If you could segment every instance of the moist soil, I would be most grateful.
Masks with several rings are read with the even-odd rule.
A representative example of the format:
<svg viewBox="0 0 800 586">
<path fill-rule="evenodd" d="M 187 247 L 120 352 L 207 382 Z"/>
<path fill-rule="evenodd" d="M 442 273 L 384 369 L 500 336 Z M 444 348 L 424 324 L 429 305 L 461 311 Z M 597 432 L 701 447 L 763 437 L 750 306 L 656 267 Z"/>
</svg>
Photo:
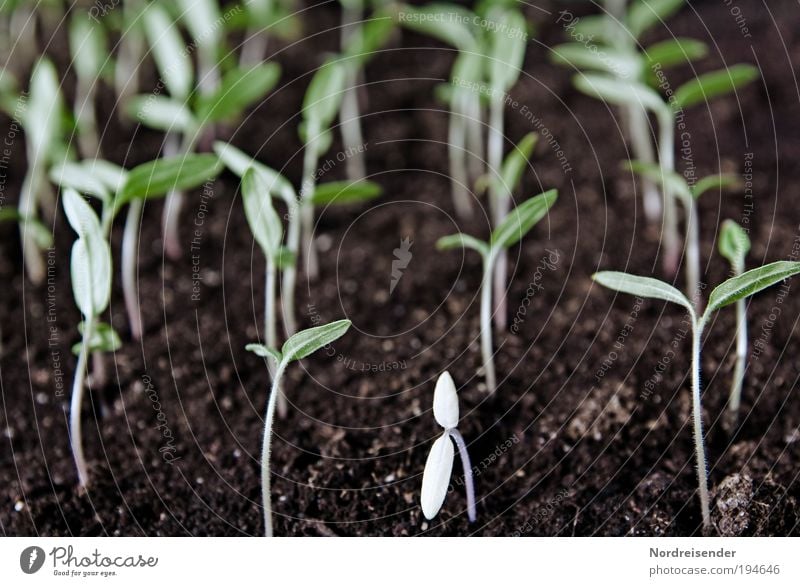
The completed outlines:
<svg viewBox="0 0 800 586">
<path fill-rule="evenodd" d="M 489 221 L 477 205 L 472 219 L 456 219 L 449 193 L 446 113 L 433 96 L 435 85 L 446 81 L 454 52 L 405 30 L 367 67 L 362 97 L 368 172 L 386 193 L 370 204 L 318 210 L 316 232 L 322 263 L 321 279 L 311 283 L 301 273 L 296 306 L 303 327 L 348 316 L 355 327 L 332 347 L 288 369 L 285 384 L 291 412 L 275 425 L 272 495 L 276 535 L 701 535 L 687 385 L 689 340 L 680 308 L 611 293 L 591 284 L 590 275 L 601 268 L 662 276 L 657 230 L 645 222 L 634 180 L 618 168 L 627 151 L 613 111 L 571 89 L 570 72 L 549 64 L 546 48 L 565 39 L 557 4 L 546 2 L 525 9 L 538 30 L 506 111 L 508 148 L 530 130 L 542 135 L 520 192 L 527 196 L 555 187 L 561 192 L 555 208 L 509 255 L 513 276 L 508 292 L 509 327 L 495 334 L 500 389 L 489 399 L 479 374 L 478 315 L 479 259 L 472 253 L 436 251 L 436 239 L 459 230 L 485 238 Z M 191 192 L 183 213 L 184 256 L 178 263 L 164 258 L 159 226 L 162 202 L 148 203 L 140 239 L 139 284 L 146 331 L 142 342 L 130 341 L 120 287 L 115 285 L 108 317 L 126 341 L 106 362 L 110 381 L 90 392 L 83 411 L 84 441 L 93 480 L 87 493 L 79 493 L 69 446 L 67 416 L 79 316 L 71 297 L 68 257 L 73 235 L 61 216 L 54 221 L 55 244 L 46 286 L 36 287 L 24 280 L 16 228 L 2 226 L 1 376 L 0 529 L 6 535 L 257 535 L 263 532 L 258 463 L 269 374 L 263 361 L 243 350 L 262 328 L 264 258 L 253 246 L 232 175 L 223 173 L 208 189 Z M 679 166 L 700 176 L 720 170 L 747 174 L 743 191 L 705 195 L 702 202 L 704 281 L 713 285 L 728 277 L 728 267 L 716 251 L 716 226 L 727 217 L 748 226 L 753 243 L 748 266 L 791 257 L 798 234 L 800 211 L 787 199 L 800 188 L 799 145 L 792 123 L 800 117 L 792 60 L 800 56 L 797 6 L 738 1 L 750 38 L 722 2 L 694 3 L 670 22 L 671 33 L 706 40 L 712 48 L 700 72 L 742 61 L 757 63 L 764 77 L 736 95 L 686 112 L 686 134 L 679 142 Z M 793 283 L 788 293 L 776 287 L 754 298 L 748 308 L 752 341 L 760 344 L 749 363 L 738 427 L 722 425 L 733 362 L 734 311 L 721 311 L 706 335 L 703 356 L 703 401 L 714 525 L 711 535 L 795 535 L 800 533 L 800 483 L 797 476 L 800 410 L 796 389 L 800 298 Z M 302 152 L 294 129 L 308 75 L 338 43 L 336 6 L 326 2 L 306 12 L 307 35 L 297 44 L 270 44 L 284 70 L 282 85 L 238 125 L 218 128 L 216 133 L 299 182 Z M 477 523 L 467 523 L 460 463 L 456 462 L 451 493 L 435 521 L 424 520 L 418 503 L 421 475 L 430 444 L 439 432 L 430 410 L 435 377 L 447 368 L 460 387 L 461 431 L 469 443 L 479 503 Z M 118 124 L 109 87 L 99 113 L 110 120 L 102 138 L 105 157 L 128 167 L 159 155 L 161 134 Z M 16 140 L 5 192 L 18 194 L 25 166 L 24 140 Z M 412 258 L 390 294 L 394 250 L 410 237 Z M 346 174 L 337 137 L 320 180 L 342 179 Z M 49 49 L 63 68 L 63 39 L 58 33 Z M 683 66 L 666 78 L 674 88 L 692 74 Z M 114 229 L 114 250 L 118 252 L 122 220 Z"/>
</svg>

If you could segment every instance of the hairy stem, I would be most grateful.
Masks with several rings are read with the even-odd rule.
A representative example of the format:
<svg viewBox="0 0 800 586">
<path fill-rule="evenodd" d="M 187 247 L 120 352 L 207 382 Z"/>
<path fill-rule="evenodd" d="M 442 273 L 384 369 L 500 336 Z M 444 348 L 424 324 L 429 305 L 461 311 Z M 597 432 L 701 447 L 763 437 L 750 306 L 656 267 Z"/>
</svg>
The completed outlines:
<svg viewBox="0 0 800 586">
<path fill-rule="evenodd" d="M 748 329 L 747 324 L 745 299 L 740 299 L 736 304 L 737 336 L 737 343 L 736 360 L 731 388 L 729 403 L 728 407 L 734 421 L 738 418 L 738 414 L 740 406 L 744 375 L 746 366 L 748 347 Z M 737 275 L 742 273 L 742 269 L 738 269 Z"/>
<path fill-rule="evenodd" d="M 83 337 L 73 382 L 70 410 L 70 441 L 74 459 L 78 473 L 79 485 L 83 490 L 88 486 L 89 482 L 88 470 L 83 451 L 81 424 L 81 411 L 89 350 L 89 343 L 93 334 L 94 322 L 94 317 L 86 316 Z"/>
<path fill-rule="evenodd" d="M 670 276 L 674 275 L 677 270 L 680 259 L 680 248 L 677 223 L 675 197 L 669 186 L 669 182 L 665 181 L 662 188 L 663 200 L 663 214 L 662 229 L 664 250 L 663 265 L 664 271 Z M 659 123 L 659 157 L 662 173 L 667 174 L 673 172 L 675 167 L 674 156 L 674 113 L 668 106 L 658 113 Z"/>
<path fill-rule="evenodd" d="M 279 382 L 286 367 L 286 362 L 281 362 L 278 366 L 274 375 L 266 412 L 264 433 L 263 437 L 262 450 L 261 475 L 262 479 L 262 498 L 264 515 L 265 537 L 273 537 L 271 498 L 270 479 L 270 468 L 272 428 L 277 402 Z"/>
<path fill-rule="evenodd" d="M 276 265 L 274 259 L 268 257 L 267 264 L 265 282 L 265 331 L 264 335 L 268 348 L 278 348 L 276 321 Z M 278 395 L 277 408 L 278 414 L 281 419 L 286 417 L 288 410 L 286 399 L 282 392 L 280 385 L 278 385 L 277 390 Z M 275 360 L 270 358 L 268 361 L 268 366 L 271 379 L 274 379 L 278 364 Z"/>
<path fill-rule="evenodd" d="M 493 395 L 496 389 L 496 377 L 493 357 L 492 336 L 491 316 L 492 300 L 492 270 L 494 266 L 495 258 L 495 252 L 490 252 L 488 257 L 484 259 L 484 267 L 481 288 L 481 302 L 480 313 L 481 335 L 481 348 L 487 388 L 489 394 Z"/>
<path fill-rule="evenodd" d="M 448 430 L 449 434 L 457 446 L 462 463 L 464 474 L 465 487 L 467 500 L 467 506 L 468 518 L 471 523 L 476 521 L 476 514 L 475 495 L 472 468 L 466 444 L 463 437 L 457 429 L 453 428 Z"/>
<path fill-rule="evenodd" d="M 297 332 L 297 325 L 295 313 L 295 295 L 297 270 L 295 262 L 283 269 L 281 298 L 282 302 L 284 327 L 286 332 L 286 338 L 290 337 Z M 300 203 L 296 202 L 288 208 L 287 247 L 295 259 L 299 259 L 300 227 Z"/>
<path fill-rule="evenodd" d="M 705 323 L 705 319 L 694 320 L 692 343 L 692 403 L 694 442 L 695 444 L 698 485 L 704 529 L 710 527 L 710 514 L 707 465 L 704 443 L 702 420 L 701 391 L 701 338 Z"/>
<path fill-rule="evenodd" d="M 699 217 L 696 203 L 692 200 L 685 202 L 685 209 L 687 226 L 686 243 L 686 266 L 685 270 L 686 278 L 686 292 L 688 297 L 694 305 L 697 312 L 702 312 L 702 297 L 700 293 L 700 254 Z"/>
<path fill-rule="evenodd" d="M 121 257 L 123 294 L 132 338 L 140 341 L 142 334 L 142 319 L 138 296 L 137 275 L 137 264 L 140 228 L 144 202 L 140 199 L 135 199 L 129 204 L 123 235 Z"/>
</svg>

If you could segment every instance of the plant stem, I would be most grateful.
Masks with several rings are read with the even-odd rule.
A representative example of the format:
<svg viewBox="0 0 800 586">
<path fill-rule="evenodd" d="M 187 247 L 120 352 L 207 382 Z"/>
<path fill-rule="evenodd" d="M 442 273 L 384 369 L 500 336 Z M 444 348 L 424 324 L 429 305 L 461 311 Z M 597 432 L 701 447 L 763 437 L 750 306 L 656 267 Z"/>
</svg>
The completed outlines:
<svg viewBox="0 0 800 586">
<path fill-rule="evenodd" d="M 45 267 L 40 249 L 34 237 L 33 232 L 28 226 L 28 222 L 22 222 L 20 227 L 23 258 L 28 277 L 33 284 L 37 285 L 43 282 L 45 275 Z M 42 179 L 36 159 L 29 168 L 23 182 L 18 208 L 20 216 L 24 218 L 37 218 L 37 196 Z"/>
<path fill-rule="evenodd" d="M 501 175 L 503 150 L 504 106 L 503 94 L 499 92 L 493 92 L 490 110 L 490 117 L 488 150 L 490 207 L 492 215 L 492 227 L 496 229 L 509 213 L 511 196 L 506 187 L 502 185 Z M 498 332 L 503 331 L 507 325 L 506 297 L 507 275 L 508 271 L 507 254 L 505 250 L 500 250 L 498 254 L 493 272 L 494 294 L 494 324 Z"/>
<path fill-rule="evenodd" d="M 734 424 L 738 418 L 738 414 L 740 406 L 744 375 L 746 364 L 748 348 L 748 334 L 745 299 L 740 299 L 736 304 L 737 336 L 737 343 L 736 362 L 733 377 L 728 408 L 731 415 L 731 419 Z M 737 275 L 742 273 L 744 269 L 738 268 Z"/>
<path fill-rule="evenodd" d="M 457 429 L 453 428 L 448 430 L 451 437 L 454 441 L 458 449 L 462 464 L 464 475 L 467 503 L 468 518 L 471 523 L 476 521 L 476 514 L 475 495 L 472 468 L 466 444 L 463 437 Z"/>
<path fill-rule="evenodd" d="M 278 348 L 278 344 L 276 322 L 276 296 L 275 292 L 276 288 L 276 264 L 274 259 L 267 257 L 267 264 L 265 282 L 265 337 L 266 343 L 269 348 Z M 288 410 L 286 399 L 282 392 L 280 385 L 278 385 L 277 390 L 278 396 L 277 409 L 279 417 L 283 419 L 286 417 Z M 269 373 L 272 381 L 278 365 L 276 361 L 270 358 L 268 362 Z"/>
<path fill-rule="evenodd" d="M 346 86 L 342 99 L 340 111 L 341 132 L 346 153 L 347 153 L 346 168 L 348 178 L 353 181 L 363 180 L 366 175 L 366 170 L 363 152 L 364 142 L 360 119 L 360 109 L 358 97 L 358 83 L 360 72 L 357 60 L 351 60 L 345 66 Z M 361 10 L 347 2 L 342 5 L 341 45 L 343 52 L 352 39 L 363 34 L 362 27 L 358 22 L 362 19 L 363 15 Z"/>
<path fill-rule="evenodd" d="M 697 206 L 694 200 L 689 200 L 684 202 L 687 226 L 686 243 L 686 269 L 685 267 L 687 295 L 694 305 L 697 312 L 702 312 L 702 298 L 699 287 L 700 279 L 700 265 L 699 216 Z"/>
<path fill-rule="evenodd" d="M 78 142 L 81 155 L 83 159 L 93 159 L 99 156 L 99 141 L 97 133 L 97 126 L 95 112 L 95 79 L 85 79 L 79 75 L 76 85 L 76 91 L 75 106 L 77 111 L 76 116 L 76 123 L 78 130 Z"/>
<path fill-rule="evenodd" d="M 693 315 L 694 326 L 692 340 L 692 394 L 694 439 L 697 464 L 697 474 L 703 524 L 706 529 L 710 527 L 710 514 L 707 465 L 702 424 L 701 389 L 701 338 L 705 323 L 705 317 L 696 320 Z"/>
<path fill-rule="evenodd" d="M 483 150 L 484 139 L 482 130 L 483 110 L 479 95 L 474 92 L 468 92 L 465 98 L 466 104 L 464 111 L 467 117 L 465 124 L 467 128 L 467 148 L 468 152 L 467 165 L 469 170 L 470 182 L 472 185 L 485 174 Z"/>
<path fill-rule="evenodd" d="M 125 106 L 129 98 L 137 93 L 139 84 L 139 63 L 141 62 L 145 44 L 142 32 L 139 23 L 131 22 L 139 8 L 139 2 L 129 0 L 123 4 L 123 22 L 125 26 L 120 36 L 118 56 L 114 74 L 114 85 L 117 98 L 116 111 L 120 121 L 126 124 L 130 123 Z"/>
<path fill-rule="evenodd" d="M 183 191 L 173 190 L 167 194 L 164 205 L 162 218 L 164 246 L 167 257 L 173 260 L 180 260 L 182 248 L 179 237 L 180 215 L 183 206 L 184 196 Z M 184 134 L 180 147 L 177 143 L 177 136 L 173 134 L 168 135 L 164 144 L 164 156 L 184 156 L 191 152 L 202 131 L 202 128 L 188 128 Z"/>
<path fill-rule="evenodd" d="M 295 299 L 296 277 L 297 273 L 296 262 L 298 258 L 300 237 L 300 204 L 295 200 L 288 210 L 287 247 L 294 257 L 295 262 L 283 269 L 281 294 L 283 313 L 283 321 L 287 339 L 297 332 L 297 326 L 295 314 Z"/>
<path fill-rule="evenodd" d="M 257 26 L 253 26 L 247 30 L 245 38 L 242 45 L 239 63 L 241 67 L 251 67 L 262 62 L 266 53 L 268 42 L 266 31 Z"/>
<path fill-rule="evenodd" d="M 315 187 L 315 171 L 317 163 L 316 147 L 308 142 L 305 146 L 303 176 L 301 187 L 301 194 L 302 204 L 300 209 L 302 226 L 303 250 L 303 256 L 305 263 L 305 270 L 307 278 L 312 281 L 317 280 L 319 272 L 318 258 L 313 236 L 314 212 L 313 204 L 311 200 Z"/>
<path fill-rule="evenodd" d="M 481 339 L 481 348 L 487 388 L 489 394 L 493 395 L 496 389 L 496 377 L 493 357 L 491 315 L 492 301 L 492 284 L 491 282 L 496 254 L 493 250 L 484 259 L 483 273 L 481 287 L 481 305 L 480 309 Z"/>
<path fill-rule="evenodd" d="M 448 148 L 451 182 L 452 199 L 457 216 L 463 220 L 472 215 L 472 208 L 468 186 L 469 180 L 466 163 L 466 118 L 459 110 L 458 103 L 462 101 L 461 92 L 456 88 L 449 118 L 448 137 Z"/>
<path fill-rule="evenodd" d="M 79 485 L 84 490 L 89 484 L 88 470 L 83 451 L 81 425 L 81 410 L 83 398 L 84 384 L 87 366 L 87 359 L 89 352 L 89 343 L 93 334 L 94 322 L 94 317 L 86 316 L 81 348 L 73 381 L 70 410 L 70 443 L 78 473 Z"/>
<path fill-rule="evenodd" d="M 140 199 L 135 199 L 129 204 L 123 235 L 121 257 L 123 294 L 132 338 L 140 341 L 142 334 L 142 322 L 141 311 L 138 298 L 137 275 L 137 266 L 139 235 L 144 202 Z"/>
<path fill-rule="evenodd" d="M 675 197 L 670 188 L 668 181 L 664 181 L 662 190 L 663 198 L 663 215 L 662 228 L 664 249 L 663 266 L 665 272 L 670 276 L 675 274 L 680 260 L 680 252 L 675 203 Z M 659 127 L 659 156 L 661 171 L 665 176 L 674 171 L 674 113 L 668 105 L 658 113 Z"/>
<path fill-rule="evenodd" d="M 274 375 L 266 412 L 264 433 L 262 447 L 262 468 L 261 472 L 262 480 L 262 498 L 264 513 L 265 537 L 273 537 L 270 479 L 270 467 L 272 426 L 276 408 L 279 382 L 287 365 L 283 360 L 278 366 Z"/>
<path fill-rule="evenodd" d="M 629 124 L 628 126 L 633 150 L 635 154 L 635 158 L 647 164 L 652 164 L 655 160 L 654 148 L 651 139 L 647 114 L 644 108 L 631 106 L 627 108 Z M 642 188 L 643 207 L 645 218 L 652 223 L 658 221 L 662 211 L 661 195 L 655 183 L 647 177 L 641 178 Z"/>
</svg>

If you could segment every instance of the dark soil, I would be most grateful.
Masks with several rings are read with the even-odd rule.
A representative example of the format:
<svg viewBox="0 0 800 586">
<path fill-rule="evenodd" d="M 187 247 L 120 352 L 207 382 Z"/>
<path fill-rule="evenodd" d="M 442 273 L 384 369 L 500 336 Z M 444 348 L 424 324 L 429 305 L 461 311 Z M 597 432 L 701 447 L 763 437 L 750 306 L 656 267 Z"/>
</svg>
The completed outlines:
<svg viewBox="0 0 800 586">
<path fill-rule="evenodd" d="M 533 129 L 543 135 L 521 191 L 526 197 L 555 186 L 561 197 L 549 216 L 510 254 L 515 273 L 508 293 L 509 319 L 529 296 L 518 334 L 496 335 L 500 390 L 490 401 L 482 388 L 478 342 L 479 258 L 469 253 L 435 251 L 436 238 L 458 230 L 485 237 L 489 226 L 482 212 L 466 223 L 455 220 L 447 179 L 446 115 L 433 97 L 434 85 L 446 80 L 453 54 L 428 39 L 403 31 L 367 68 L 364 119 L 369 173 L 386 191 L 373 205 L 321 210 L 317 226 L 323 269 L 319 282 L 302 281 L 297 302 L 302 326 L 349 316 L 355 327 L 332 348 L 290 368 L 285 385 L 292 405 L 288 419 L 276 423 L 273 496 L 277 535 L 700 535 L 690 418 L 688 339 L 680 341 L 683 316 L 677 307 L 616 296 L 591 284 L 590 275 L 600 267 L 661 276 L 657 232 L 645 224 L 633 181 L 618 166 L 627 153 L 614 112 L 571 89 L 569 72 L 548 64 L 545 49 L 564 39 L 557 3 L 541 2 L 526 11 L 539 30 L 526 58 L 526 73 L 511 93 L 520 106 L 506 110 L 508 138 L 514 142 Z M 243 350 L 262 326 L 263 262 L 246 227 L 233 175 L 218 178 L 203 216 L 199 190 L 185 208 L 185 259 L 176 263 L 165 260 L 159 230 L 161 202 L 148 204 L 141 239 L 140 284 L 147 333 L 140 345 L 129 341 L 121 291 L 115 286 L 109 318 L 128 342 L 107 362 L 114 382 L 92 392 L 84 414 L 84 439 L 93 482 L 88 494 L 78 494 L 67 429 L 69 387 L 75 360 L 69 353 L 79 316 L 71 297 L 68 262 L 72 234 L 61 217 L 56 220 L 51 307 L 47 287 L 35 288 L 23 279 L 16 229 L 2 225 L 2 301 L 0 531 L 8 535 L 230 535 L 262 533 L 259 454 L 268 379 L 264 362 Z M 794 2 L 737 1 L 752 37 L 744 37 L 729 9 L 719 2 L 695 2 L 669 23 L 672 33 L 709 41 L 712 55 L 696 65 L 698 72 L 745 60 L 760 65 L 764 78 L 738 95 L 686 113 L 689 156 L 698 176 L 722 170 L 743 173 L 752 161 L 752 192 L 706 196 L 701 203 L 705 280 L 713 285 L 725 278 L 729 269 L 716 251 L 715 227 L 725 218 L 748 222 L 754 244 L 748 266 L 790 257 L 800 229 L 800 210 L 788 199 L 800 189 L 799 99 L 793 64 L 800 55 L 800 15 Z M 702 369 L 715 533 L 727 535 L 795 535 L 800 533 L 800 487 L 797 464 L 800 441 L 797 356 L 800 302 L 795 283 L 782 304 L 777 287 L 755 298 L 749 306 L 751 339 L 763 341 L 761 354 L 749 362 L 740 425 L 731 435 L 721 424 L 733 365 L 733 310 L 721 312 L 706 337 Z M 336 4 L 326 3 L 307 12 L 305 40 L 277 51 L 284 83 L 237 128 L 222 135 L 299 182 L 301 155 L 294 116 L 311 72 L 338 43 Z M 447 368 L 460 386 L 462 426 L 476 470 L 479 522 L 468 525 L 458 463 L 451 492 L 437 520 L 425 523 L 418 504 L 421 475 L 429 446 L 438 432 L 430 410 L 435 377 Z M 102 144 L 107 157 L 128 166 L 157 156 L 161 135 L 119 126 L 112 117 Z M 413 240 L 413 258 L 391 296 L 389 290 L 393 251 L 406 236 Z M 24 169 L 24 140 L 17 140 L 6 186 L 9 197 L 19 191 Z M 193 300 L 192 254 L 201 267 L 200 300 Z M 195 220 L 202 221 L 199 251 L 189 250 Z M 673 88 L 691 75 L 686 66 L 668 75 Z M 561 147 L 572 171 L 565 172 L 547 135 Z M 322 180 L 343 178 L 344 164 L 336 162 Z M 522 105 L 542 120 L 539 129 L 526 117 Z M 112 116 L 113 98 L 107 97 L 100 112 Z M 768 324 L 775 305 L 781 309 L 780 323 Z M 117 251 L 122 221 L 113 233 Z M 64 380 L 55 380 L 58 359 Z M 342 149 L 337 138 L 329 158 Z"/>
</svg>

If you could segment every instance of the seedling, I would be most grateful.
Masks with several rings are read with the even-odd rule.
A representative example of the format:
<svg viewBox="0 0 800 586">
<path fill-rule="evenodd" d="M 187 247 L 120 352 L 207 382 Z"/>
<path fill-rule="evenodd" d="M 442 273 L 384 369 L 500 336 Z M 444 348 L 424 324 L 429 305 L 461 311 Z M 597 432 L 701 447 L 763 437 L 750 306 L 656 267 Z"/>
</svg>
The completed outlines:
<svg viewBox="0 0 800 586">
<path fill-rule="evenodd" d="M 738 419 L 744 377 L 748 350 L 748 334 L 745 299 L 741 299 L 736 302 L 736 361 L 733 376 L 728 406 L 729 416 L 729 424 L 734 425 Z M 725 220 L 721 226 L 719 242 L 719 252 L 729 261 L 734 276 L 739 276 L 744 272 L 746 256 L 751 247 L 750 239 L 744 229 L 732 220 Z"/>
<path fill-rule="evenodd" d="M 224 29 L 221 25 L 223 20 L 216 0 L 178 0 L 176 4 L 180 19 L 185 25 L 193 40 L 194 45 L 197 49 L 197 60 L 198 68 L 197 81 L 199 93 L 203 95 L 209 95 L 218 88 L 220 81 L 218 62 L 221 50 L 224 45 Z"/>
<path fill-rule="evenodd" d="M 699 213 L 697 207 L 697 201 L 706 192 L 713 189 L 719 190 L 723 188 L 733 186 L 738 183 L 738 177 L 734 175 L 724 174 L 706 176 L 690 186 L 682 176 L 676 173 L 663 174 L 658 166 L 637 161 L 627 161 L 627 167 L 634 172 L 662 186 L 668 186 L 669 190 L 676 195 L 684 207 L 686 220 L 685 256 L 686 274 L 686 294 L 699 308 L 700 298 L 700 236 Z"/>
<path fill-rule="evenodd" d="M 706 325 L 713 314 L 720 309 L 751 296 L 800 272 L 800 262 L 777 261 L 726 280 L 712 291 L 705 311 L 701 314 L 696 305 L 678 290 L 670 285 L 654 278 L 637 276 L 615 271 L 602 271 L 595 274 L 592 279 L 610 289 L 644 298 L 658 299 L 678 304 L 688 311 L 692 327 L 692 364 L 691 369 L 694 440 L 697 464 L 697 473 L 703 523 L 705 528 L 711 528 L 706 458 L 702 425 L 701 386 L 701 336 Z"/>
<path fill-rule="evenodd" d="M 755 79 L 759 71 L 751 65 L 739 64 L 729 68 L 701 75 L 680 86 L 664 101 L 658 93 L 649 87 L 636 81 L 617 79 L 606 75 L 594 74 L 578 74 L 573 79 L 575 86 L 584 93 L 616 105 L 643 108 L 653 113 L 658 121 L 658 158 L 661 175 L 665 177 L 675 173 L 675 127 L 677 116 L 682 115 L 684 109 L 731 92 Z M 672 275 L 676 272 L 681 254 L 675 200 L 679 195 L 674 193 L 672 182 L 666 182 L 662 185 L 663 225 L 662 229 L 664 249 L 663 266 L 666 273 Z"/>
<path fill-rule="evenodd" d="M 550 190 L 529 199 L 515 208 L 500 225 L 493 230 L 489 242 L 485 242 L 471 236 L 460 233 L 440 238 L 437 243 L 438 250 L 448 250 L 461 247 L 471 249 L 479 253 L 483 262 L 483 274 L 481 284 L 481 298 L 480 317 L 482 358 L 488 393 L 493 394 L 497 387 L 493 353 L 491 320 L 492 304 L 492 275 L 498 256 L 525 236 L 546 214 L 557 198 L 557 190 Z"/>
<path fill-rule="evenodd" d="M 100 316 L 108 307 L 111 290 L 112 260 L 110 247 L 104 236 L 97 216 L 85 200 L 74 190 L 67 188 L 63 194 L 63 205 L 69 223 L 78 236 L 71 251 L 71 276 L 74 299 L 83 317 L 79 329 L 83 340 L 72 349 L 79 355 L 73 382 L 70 411 L 70 441 L 81 488 L 85 489 L 90 482 L 83 450 L 81 428 L 81 412 L 88 355 L 95 351 L 114 351 L 120 347 L 119 338 L 111 326 L 99 321 Z"/>
<path fill-rule="evenodd" d="M 389 40 L 394 24 L 392 18 L 385 14 L 376 13 L 363 24 L 365 0 L 340 0 L 342 7 L 341 43 L 345 73 L 345 89 L 340 110 L 340 121 L 344 149 L 348 154 L 346 165 L 348 178 L 353 181 L 363 180 L 366 176 L 366 169 L 363 152 L 364 139 L 361 128 L 358 89 L 359 80 L 363 77 L 364 67 L 371 57 Z"/>
<path fill-rule="evenodd" d="M 709 51 L 705 43 L 689 38 L 675 38 L 655 43 L 640 49 L 642 35 L 656 26 L 661 25 L 684 5 L 685 0 L 667 0 L 643 2 L 633 2 L 629 8 L 626 0 L 607 0 L 605 4 L 606 14 L 575 18 L 565 11 L 558 18 L 573 41 L 551 49 L 551 58 L 555 63 L 583 70 L 603 72 L 622 80 L 628 79 L 655 87 L 659 84 L 656 74 L 671 67 L 705 57 Z M 621 105 L 627 123 L 623 125 L 631 144 L 635 159 L 651 164 L 656 162 L 646 110 L 640 106 L 630 103 Z M 642 191 L 644 213 L 649 221 L 656 222 L 661 214 L 661 196 L 654 182 L 644 178 Z"/>
<path fill-rule="evenodd" d="M 95 108 L 96 90 L 104 67 L 107 63 L 107 51 L 105 33 L 101 26 L 83 14 L 77 13 L 71 17 L 69 35 L 70 49 L 73 67 L 77 77 L 75 102 L 76 122 L 80 152 L 84 158 L 93 158 L 99 155 L 99 144 Z"/>
<path fill-rule="evenodd" d="M 262 476 L 262 496 L 264 512 L 265 536 L 273 537 L 272 512 L 270 490 L 270 462 L 272 429 L 276 407 L 279 387 L 283 373 L 289 364 L 294 361 L 301 360 L 338 339 L 347 332 L 351 324 L 350 320 L 340 320 L 326 325 L 316 327 L 301 331 L 290 337 L 283 345 L 281 351 L 258 343 L 247 344 L 246 349 L 261 357 L 273 360 L 277 366 L 274 374 L 266 411 L 262 450 L 261 472 Z"/>
<path fill-rule="evenodd" d="M 439 512 L 447 494 L 454 462 L 454 454 L 453 441 L 457 447 L 463 466 L 467 503 L 468 520 L 472 523 L 476 521 L 475 495 L 472 468 L 466 444 L 463 437 L 457 428 L 459 420 L 459 408 L 457 392 L 451 375 L 446 371 L 438 377 L 434 392 L 433 411 L 437 423 L 444 429 L 444 433 L 434 443 L 428 456 L 423 474 L 421 493 L 421 505 L 424 516 L 431 521 Z"/>
<path fill-rule="evenodd" d="M 245 12 L 240 28 L 245 28 L 245 38 L 241 47 L 240 64 L 243 68 L 255 65 L 265 60 L 269 35 L 273 35 L 288 40 L 296 39 L 300 30 L 300 23 L 293 0 L 251 0 L 243 4 Z"/>
<path fill-rule="evenodd" d="M 145 54 L 146 44 L 143 27 L 142 13 L 146 5 L 142 0 L 127 0 L 117 9 L 122 12 L 119 24 L 119 37 L 117 57 L 114 67 L 114 86 L 118 107 L 116 111 L 121 120 L 125 120 L 126 111 L 125 107 L 129 99 L 138 92 L 139 84 L 139 70 Z"/>
</svg>

